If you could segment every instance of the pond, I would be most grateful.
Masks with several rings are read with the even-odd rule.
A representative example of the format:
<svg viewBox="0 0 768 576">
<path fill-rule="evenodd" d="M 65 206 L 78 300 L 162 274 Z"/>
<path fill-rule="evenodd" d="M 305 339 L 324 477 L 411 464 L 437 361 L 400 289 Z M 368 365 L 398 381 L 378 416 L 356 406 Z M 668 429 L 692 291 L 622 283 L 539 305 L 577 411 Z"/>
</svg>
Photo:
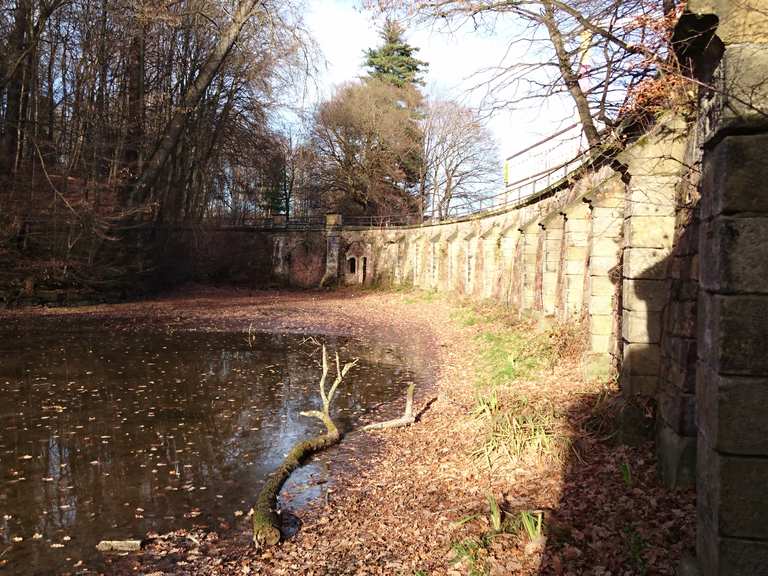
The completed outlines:
<svg viewBox="0 0 768 576">
<path fill-rule="evenodd" d="M 203 524 L 218 530 L 234 523 L 241 513 L 247 513 L 266 475 L 277 466 L 295 441 L 319 433 L 322 425 L 298 412 L 321 407 L 318 391 L 320 356 L 317 340 L 325 343 L 344 360 L 360 359 L 340 389 L 333 412 L 342 429 L 356 426 L 361 416 L 374 407 L 403 398 L 405 388 L 415 377 L 397 348 L 347 338 L 316 336 L 316 342 L 299 335 L 183 332 L 167 333 L 136 330 L 107 330 L 96 323 L 39 320 L 20 330 L 0 332 L 0 571 L 21 575 L 44 574 L 98 568 L 100 557 L 94 548 L 99 540 L 141 538 L 149 531 L 161 532 Z M 303 474 L 323 474 L 316 464 Z"/>
</svg>

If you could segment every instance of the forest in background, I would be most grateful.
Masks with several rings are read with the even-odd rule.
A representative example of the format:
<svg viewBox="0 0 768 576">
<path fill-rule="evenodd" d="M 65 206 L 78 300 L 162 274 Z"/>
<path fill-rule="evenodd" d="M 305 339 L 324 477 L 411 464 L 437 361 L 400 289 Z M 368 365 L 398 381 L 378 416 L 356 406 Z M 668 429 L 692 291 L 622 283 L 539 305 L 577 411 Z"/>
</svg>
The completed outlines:
<svg viewBox="0 0 768 576">
<path fill-rule="evenodd" d="M 17 0 L 0 11 L 0 236 L 0 299 L 8 303 L 20 295 L 30 295 L 46 283 L 53 290 L 77 286 L 91 293 L 138 282 L 160 268 L 169 245 L 178 244 L 179 231 L 202 225 L 240 225 L 281 214 L 294 218 L 316 217 L 332 210 L 355 215 L 423 213 L 440 188 L 442 201 L 433 201 L 430 209 L 445 213 L 452 197 L 481 193 L 481 185 L 497 172 L 493 141 L 473 111 L 448 101 L 428 105 L 420 91 L 423 63 L 414 56 L 417 49 L 406 42 L 403 28 L 390 20 L 383 26 L 381 46 L 361 55 L 371 73 L 366 78 L 340 86 L 332 97 L 300 117 L 304 124 L 284 120 L 290 97 L 317 73 L 320 56 L 302 21 L 302 3 L 243 0 L 237 3 L 196 0 L 159 4 L 136 0 Z M 172 258 L 184 257 L 172 248 Z"/>
<path fill-rule="evenodd" d="M 377 9 L 386 13 L 380 45 L 360 55 L 368 75 L 337 87 L 332 96 L 292 121 L 285 120 L 292 96 L 319 74 L 321 57 L 303 23 L 302 0 L 184 0 L 159 4 L 139 0 L 11 0 L 0 9 L 0 300 L 7 303 L 52 289 L 58 299 L 62 290 L 92 295 L 108 292 L 122 296 L 144 289 L 171 261 L 180 262 L 199 225 L 240 225 L 279 214 L 301 219 L 336 210 L 350 216 L 400 216 L 411 220 L 442 219 L 473 208 L 502 184 L 495 144 L 478 113 L 448 98 L 426 98 L 422 88 L 427 63 L 419 60 L 399 21 L 471 21 L 491 31 L 499 17 L 516 18 L 521 36 L 503 42 L 530 42 L 534 59 L 496 70 L 486 85 L 493 107 L 562 94 L 569 95 L 592 150 L 614 138 L 622 116 L 631 107 L 667 106 L 672 97 L 668 33 L 676 14 L 674 2 L 590 0 L 523 3 L 445 2 L 436 13 L 428 2 L 403 10 L 402 2 L 380 2 Z M 499 100 L 514 85 L 520 100 Z"/>
</svg>

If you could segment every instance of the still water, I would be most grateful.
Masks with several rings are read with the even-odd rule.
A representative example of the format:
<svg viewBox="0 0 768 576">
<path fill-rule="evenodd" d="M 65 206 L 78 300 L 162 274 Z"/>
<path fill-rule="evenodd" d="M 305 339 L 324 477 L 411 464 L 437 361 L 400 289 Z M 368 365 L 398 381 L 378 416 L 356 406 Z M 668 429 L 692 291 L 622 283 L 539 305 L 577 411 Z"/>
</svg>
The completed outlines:
<svg viewBox="0 0 768 576">
<path fill-rule="evenodd" d="M 23 329 L 0 329 L 0 573 L 31 575 L 79 571 L 99 566 L 99 556 L 94 547 L 99 540 L 141 538 L 150 530 L 161 532 L 202 524 L 220 530 L 248 510 L 265 476 L 273 469 L 295 441 L 319 432 L 321 424 L 299 415 L 299 411 L 321 407 L 317 385 L 320 372 L 320 354 L 316 343 L 294 334 L 245 334 L 126 331 L 107 331 L 97 325 L 50 323 L 42 319 Z M 396 348 L 343 338 L 315 336 L 345 360 L 360 358 L 360 364 L 351 370 L 335 402 L 335 416 L 342 428 L 351 428 L 368 409 L 403 397 L 404 390 L 414 377 Z"/>
</svg>

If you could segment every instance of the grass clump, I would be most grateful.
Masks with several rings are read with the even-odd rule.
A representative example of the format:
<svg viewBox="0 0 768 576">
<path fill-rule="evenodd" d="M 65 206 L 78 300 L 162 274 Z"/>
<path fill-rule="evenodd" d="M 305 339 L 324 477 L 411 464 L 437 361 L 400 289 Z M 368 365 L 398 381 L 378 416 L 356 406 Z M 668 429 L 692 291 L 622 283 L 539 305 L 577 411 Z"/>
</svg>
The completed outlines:
<svg viewBox="0 0 768 576">
<path fill-rule="evenodd" d="M 519 517 L 520 524 L 526 535 L 528 540 L 532 542 L 542 537 L 543 533 L 543 529 L 542 524 L 543 520 L 543 516 L 542 512 L 522 511 Z"/>
<path fill-rule="evenodd" d="M 567 437 L 562 430 L 558 415 L 552 405 L 543 401 L 536 404 L 529 403 L 525 397 L 515 397 L 507 404 L 501 404 L 494 390 L 489 396 L 478 396 L 474 412 L 485 428 L 485 433 L 472 455 L 492 469 L 501 460 L 516 462 L 547 461 L 561 461 L 568 443 Z"/>
<path fill-rule="evenodd" d="M 502 534 L 510 534 L 529 542 L 540 542 L 544 534 L 543 515 L 542 511 L 523 511 L 513 514 L 503 509 L 492 493 L 488 492 L 486 496 L 488 503 L 488 513 L 487 518 L 490 529 L 478 536 L 468 537 L 454 543 L 451 548 L 452 556 L 450 561 L 454 564 L 460 564 L 465 569 L 467 574 L 475 576 L 484 576 L 489 573 L 489 549 L 495 538 Z M 469 519 L 475 519 L 479 515 L 472 515 Z"/>
<path fill-rule="evenodd" d="M 440 297 L 440 295 L 437 291 L 433 290 L 413 290 L 410 296 L 406 297 L 404 301 L 407 304 L 429 303 L 437 301 Z"/>
<path fill-rule="evenodd" d="M 451 562 L 454 564 L 462 564 L 466 567 L 468 576 L 485 576 L 488 572 L 487 563 L 485 559 L 487 556 L 487 547 L 490 542 L 489 537 L 485 536 L 480 538 L 470 537 L 462 540 L 453 544 L 451 549 L 452 555 Z"/>
<path fill-rule="evenodd" d="M 485 331 L 477 336 L 482 345 L 481 357 L 485 369 L 480 381 L 481 385 L 496 387 L 504 386 L 512 383 L 517 380 L 529 377 L 537 371 L 550 363 L 549 359 L 550 353 L 547 344 L 546 339 L 536 334 L 526 334 L 517 329 L 505 329 L 494 331 Z"/>
<path fill-rule="evenodd" d="M 453 564 L 463 564 L 468 574 L 476 576 L 483 576 L 489 572 L 486 560 L 488 554 L 487 550 L 496 535 L 510 531 L 509 517 L 489 491 L 486 495 L 489 507 L 488 519 L 490 530 L 477 537 L 469 537 L 454 543 L 451 550 L 452 556 L 451 560 Z M 458 525 L 476 519 L 480 515 L 473 515 L 460 520 Z"/>
<path fill-rule="evenodd" d="M 451 319 L 463 326 L 474 326 L 483 322 L 483 318 L 474 309 L 467 307 L 461 307 L 451 312 Z"/>
<path fill-rule="evenodd" d="M 584 324 L 579 322 L 551 322 L 517 318 L 509 309 L 485 303 L 459 307 L 452 314 L 452 320 L 463 326 L 475 326 L 481 328 L 475 337 L 481 348 L 478 382 L 481 386 L 494 387 L 506 386 L 518 380 L 529 378 L 541 370 L 552 369 L 557 361 L 563 359 L 576 359 L 581 355 L 586 339 L 584 335 Z"/>
<path fill-rule="evenodd" d="M 582 323 L 561 323 L 518 318 L 509 310 L 495 305 L 464 305 L 454 312 L 453 320 L 463 325 L 478 327 L 476 337 L 480 350 L 477 365 L 477 386 L 479 391 L 473 413 L 484 430 L 472 455 L 490 468 L 499 463 L 521 463 L 561 462 L 570 443 L 564 425 L 565 419 L 556 411 L 552 402 L 542 399 L 532 402 L 514 390 L 514 384 L 524 380 L 531 380 L 549 370 L 561 359 L 576 359 L 581 353 L 585 341 Z"/>
</svg>

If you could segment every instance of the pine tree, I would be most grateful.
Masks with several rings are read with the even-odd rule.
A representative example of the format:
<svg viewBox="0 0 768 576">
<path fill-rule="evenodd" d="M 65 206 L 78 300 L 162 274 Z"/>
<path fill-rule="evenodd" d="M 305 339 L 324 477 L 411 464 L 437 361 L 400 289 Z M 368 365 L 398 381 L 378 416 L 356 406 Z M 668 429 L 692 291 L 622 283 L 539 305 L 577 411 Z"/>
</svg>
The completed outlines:
<svg viewBox="0 0 768 576">
<path fill-rule="evenodd" d="M 366 66 L 369 70 L 370 76 L 402 88 L 411 85 L 424 85 L 420 76 L 429 65 L 425 62 L 418 59 L 413 55 L 420 49 L 407 43 L 404 37 L 404 29 L 397 21 L 387 20 L 380 35 L 383 41 L 382 45 L 375 49 L 367 49 L 366 54 Z"/>
</svg>

